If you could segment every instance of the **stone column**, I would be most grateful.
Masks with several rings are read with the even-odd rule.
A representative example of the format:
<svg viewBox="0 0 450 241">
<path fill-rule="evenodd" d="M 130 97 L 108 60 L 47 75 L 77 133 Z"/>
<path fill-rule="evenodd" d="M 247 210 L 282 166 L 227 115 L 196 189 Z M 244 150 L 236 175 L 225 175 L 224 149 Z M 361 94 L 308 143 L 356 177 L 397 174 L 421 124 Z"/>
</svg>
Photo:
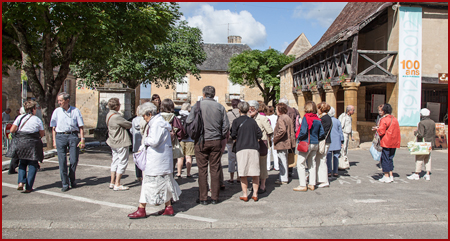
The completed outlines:
<svg viewBox="0 0 450 241">
<path fill-rule="evenodd" d="M 349 147 L 350 148 L 357 148 L 359 145 L 360 141 L 359 134 L 357 130 L 357 95 L 358 88 L 360 85 L 360 83 L 350 82 L 346 82 L 343 84 L 344 92 L 344 104 L 345 108 L 349 105 L 350 105 L 354 106 L 355 110 L 355 112 L 352 116 L 352 125 L 353 137 L 355 141 L 350 140 Z"/>
<path fill-rule="evenodd" d="M 304 94 L 304 92 L 300 90 L 301 91 L 297 91 L 297 98 L 298 110 L 301 117 L 303 117 L 305 113 L 304 110 L 304 106 L 306 102 Z"/>
<path fill-rule="evenodd" d="M 311 90 L 312 97 L 312 101 L 316 103 L 316 105 L 322 102 L 320 94 L 318 90 L 319 89 L 314 89 L 316 90 Z"/>
<path fill-rule="evenodd" d="M 336 110 L 337 108 L 336 95 L 339 88 L 339 86 L 328 86 L 324 88 L 324 90 L 326 94 L 325 99 L 326 97 L 325 102 L 326 102 L 332 107 Z M 335 116 L 336 118 L 338 117 L 336 116 Z"/>
</svg>

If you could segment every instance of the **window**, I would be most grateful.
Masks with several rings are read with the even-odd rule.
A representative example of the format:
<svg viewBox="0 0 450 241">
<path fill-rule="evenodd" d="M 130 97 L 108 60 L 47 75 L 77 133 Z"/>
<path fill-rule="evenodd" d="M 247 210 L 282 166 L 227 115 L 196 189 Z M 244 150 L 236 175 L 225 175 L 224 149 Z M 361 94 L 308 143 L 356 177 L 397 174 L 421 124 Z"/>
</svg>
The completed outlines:
<svg viewBox="0 0 450 241">
<path fill-rule="evenodd" d="M 177 81 L 176 86 L 176 92 L 179 93 L 179 92 L 186 93 L 189 91 L 189 87 L 188 82 L 189 79 L 186 75 L 183 79 L 183 83 L 178 83 Z"/>
</svg>

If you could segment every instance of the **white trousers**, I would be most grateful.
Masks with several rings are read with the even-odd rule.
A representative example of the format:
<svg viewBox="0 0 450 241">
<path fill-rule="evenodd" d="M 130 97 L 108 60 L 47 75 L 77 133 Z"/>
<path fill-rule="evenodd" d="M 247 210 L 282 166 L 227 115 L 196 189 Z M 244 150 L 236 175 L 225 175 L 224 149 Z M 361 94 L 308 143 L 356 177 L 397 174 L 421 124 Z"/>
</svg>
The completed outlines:
<svg viewBox="0 0 450 241">
<path fill-rule="evenodd" d="M 278 150 L 277 152 L 279 164 L 279 177 L 280 181 L 284 182 L 288 182 L 288 150 Z"/>
<path fill-rule="evenodd" d="M 267 170 L 270 170 L 271 164 L 272 160 L 273 162 L 274 168 L 275 170 L 279 170 L 279 164 L 278 159 L 277 150 L 274 149 L 273 141 L 273 137 L 272 140 L 272 145 L 269 149 L 268 147 L 267 164 Z"/>
<path fill-rule="evenodd" d="M 320 154 L 317 150 L 316 159 L 315 157 L 316 162 L 317 172 L 317 182 L 320 183 L 327 183 L 328 181 L 328 176 L 327 159 L 327 155 L 330 144 L 326 144 L 325 146 L 325 150 L 324 154 Z"/>
<path fill-rule="evenodd" d="M 123 174 L 125 171 L 127 167 L 128 163 L 129 151 L 129 147 L 127 146 L 128 147 L 115 148 L 111 148 L 112 152 L 112 157 L 111 172 L 115 172 L 118 174 Z"/>
<path fill-rule="evenodd" d="M 306 185 L 306 164 L 308 165 L 309 169 L 309 185 L 316 185 L 316 160 L 315 162 L 316 155 L 318 148 L 318 144 L 310 144 L 308 150 L 309 151 L 305 153 L 303 152 L 299 152 L 298 156 L 297 165 L 297 171 L 298 173 L 300 186 L 305 187 Z"/>
<path fill-rule="evenodd" d="M 348 148 L 349 144 L 350 134 L 343 133 L 344 137 L 344 141 L 343 146 L 341 150 L 341 156 L 345 158 L 346 159 L 348 159 Z"/>
</svg>

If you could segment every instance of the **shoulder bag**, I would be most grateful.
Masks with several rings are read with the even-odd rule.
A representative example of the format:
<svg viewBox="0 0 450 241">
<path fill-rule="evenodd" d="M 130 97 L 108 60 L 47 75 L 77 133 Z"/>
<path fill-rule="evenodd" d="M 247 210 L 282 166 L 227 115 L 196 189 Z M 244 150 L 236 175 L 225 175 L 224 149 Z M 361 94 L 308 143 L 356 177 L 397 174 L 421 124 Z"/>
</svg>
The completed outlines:
<svg viewBox="0 0 450 241">
<path fill-rule="evenodd" d="M 332 122 L 331 121 L 331 126 L 324 140 L 320 141 L 319 143 L 319 147 L 318 151 L 320 154 L 324 154 L 325 153 L 325 149 L 326 141 L 330 133 L 333 126 Z"/>
<path fill-rule="evenodd" d="M 148 146 L 145 146 L 145 149 L 142 151 L 135 153 L 133 153 L 133 159 L 137 167 L 142 171 L 144 171 L 146 166 L 146 153 Z M 147 135 L 148 137 L 149 128 L 147 130 Z M 144 128 L 145 130 L 145 125 Z"/>
<path fill-rule="evenodd" d="M 382 147 L 380 145 L 381 139 L 378 133 L 379 132 L 376 132 L 372 142 L 375 149 L 376 150 L 379 152 L 383 151 L 382 150 Z M 385 130 L 387 131 L 389 129 L 392 123 L 393 119 L 393 118 L 392 116 L 391 121 L 389 127 Z"/>
<path fill-rule="evenodd" d="M 307 141 L 300 141 L 297 146 L 297 150 L 304 153 L 308 152 L 310 140 L 310 134 L 308 130 L 308 136 L 307 140 L 309 141 L 305 142 Z"/>
</svg>

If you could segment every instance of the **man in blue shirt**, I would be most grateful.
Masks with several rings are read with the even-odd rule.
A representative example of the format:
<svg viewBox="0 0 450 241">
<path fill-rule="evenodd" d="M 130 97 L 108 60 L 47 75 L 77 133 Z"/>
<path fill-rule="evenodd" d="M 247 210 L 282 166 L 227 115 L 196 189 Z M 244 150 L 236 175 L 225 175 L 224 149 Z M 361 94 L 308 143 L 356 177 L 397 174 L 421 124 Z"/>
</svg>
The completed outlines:
<svg viewBox="0 0 450 241">
<path fill-rule="evenodd" d="M 70 95 L 65 92 L 60 92 L 57 97 L 57 100 L 60 107 L 55 109 L 52 115 L 50 125 L 52 127 L 53 141 L 53 145 L 57 150 L 60 172 L 62 183 L 62 192 L 69 190 L 69 178 L 70 180 L 70 185 L 73 189 L 76 187 L 75 178 L 75 173 L 78 161 L 79 153 L 79 148 L 85 148 L 84 128 L 83 130 L 84 123 L 80 111 L 75 107 L 69 105 Z M 67 160 L 66 155 L 68 149 L 70 154 L 69 160 L 70 164 L 69 173 L 68 172 Z M 78 136 L 80 132 L 81 142 Z"/>
</svg>

